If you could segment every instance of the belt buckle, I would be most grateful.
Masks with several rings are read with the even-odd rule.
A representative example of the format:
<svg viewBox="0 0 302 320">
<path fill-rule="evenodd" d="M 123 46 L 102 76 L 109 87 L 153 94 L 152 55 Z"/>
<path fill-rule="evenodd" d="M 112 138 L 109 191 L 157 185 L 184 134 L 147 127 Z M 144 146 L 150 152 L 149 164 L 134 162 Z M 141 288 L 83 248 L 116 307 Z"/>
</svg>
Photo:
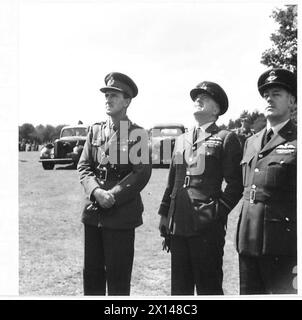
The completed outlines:
<svg viewBox="0 0 302 320">
<path fill-rule="evenodd" d="M 250 191 L 250 194 L 249 199 L 250 203 L 253 204 L 255 203 L 256 193 L 256 187 L 254 186 L 253 185 Z"/>
<path fill-rule="evenodd" d="M 107 181 L 107 179 L 108 171 L 106 167 L 99 167 L 98 165 L 99 175 L 99 179 L 102 181 Z"/>
<path fill-rule="evenodd" d="M 190 176 L 185 176 L 184 183 L 183 187 L 185 188 L 189 186 L 190 180 Z"/>
</svg>

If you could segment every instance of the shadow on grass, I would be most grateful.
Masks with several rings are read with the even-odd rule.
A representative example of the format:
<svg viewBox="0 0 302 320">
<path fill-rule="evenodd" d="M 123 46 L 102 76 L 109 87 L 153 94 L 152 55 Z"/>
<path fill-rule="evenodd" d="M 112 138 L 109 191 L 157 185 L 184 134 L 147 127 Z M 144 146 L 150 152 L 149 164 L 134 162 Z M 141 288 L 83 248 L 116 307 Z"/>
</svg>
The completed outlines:
<svg viewBox="0 0 302 320">
<path fill-rule="evenodd" d="M 54 169 L 59 170 L 76 170 L 77 168 L 77 166 L 73 164 L 70 165 L 57 167 Z"/>
</svg>

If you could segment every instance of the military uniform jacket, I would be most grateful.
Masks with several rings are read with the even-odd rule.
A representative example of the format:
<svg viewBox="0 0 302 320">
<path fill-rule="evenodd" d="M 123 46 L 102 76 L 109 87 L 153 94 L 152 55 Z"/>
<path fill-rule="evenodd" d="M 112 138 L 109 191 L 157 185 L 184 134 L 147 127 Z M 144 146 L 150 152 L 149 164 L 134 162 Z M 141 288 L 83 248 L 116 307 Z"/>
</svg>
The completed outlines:
<svg viewBox="0 0 302 320">
<path fill-rule="evenodd" d="M 297 248 L 296 219 L 296 178 L 297 134 L 296 127 L 290 120 L 284 127 L 279 130 L 266 145 L 262 148 L 262 140 L 265 133 L 265 128 L 261 131 L 247 140 L 245 145 L 244 154 L 241 164 L 243 173 L 244 191 L 237 232 L 237 249 L 240 254 L 255 256 L 268 255 L 282 255 L 295 256 Z"/>
<path fill-rule="evenodd" d="M 168 182 L 159 210 L 160 215 L 167 216 L 171 232 L 176 235 L 190 236 L 198 234 L 210 227 L 212 221 L 207 221 L 207 214 L 211 217 L 208 220 L 213 220 L 213 214 L 224 223 L 226 222 L 226 216 L 239 200 L 242 194 L 242 181 L 240 165 L 240 161 L 242 157 L 242 150 L 238 139 L 235 133 L 225 130 L 220 130 L 214 123 L 206 129 L 205 134 L 200 137 L 194 142 L 195 129 L 190 130 L 186 133 L 179 137 L 176 141 L 169 173 Z M 205 203 L 208 210 L 200 210 Z M 223 179 L 226 183 L 224 191 L 222 187 Z"/>
<path fill-rule="evenodd" d="M 140 192 L 145 186 L 149 180 L 152 168 L 151 164 L 133 164 L 129 156 L 130 150 L 139 140 L 130 140 L 131 132 L 136 129 L 141 128 L 126 118 L 124 120 L 128 121 L 128 136 L 121 136 L 119 128 L 115 133 L 110 127 L 109 122 L 95 124 L 90 128 L 82 154 L 78 164 L 78 169 L 80 176 L 80 181 L 84 188 L 86 196 L 83 205 L 82 222 L 86 224 L 115 229 L 127 229 L 134 228 L 142 224 L 142 219 L 143 205 Z M 98 187 L 111 191 L 115 199 L 115 203 L 113 207 L 109 209 L 102 209 L 95 213 L 87 212 L 86 209 L 94 200 L 93 191 Z M 115 151 L 113 158 L 108 161 L 108 155 L 109 149 Z M 107 171 L 105 181 L 103 175 L 104 169 Z"/>
</svg>

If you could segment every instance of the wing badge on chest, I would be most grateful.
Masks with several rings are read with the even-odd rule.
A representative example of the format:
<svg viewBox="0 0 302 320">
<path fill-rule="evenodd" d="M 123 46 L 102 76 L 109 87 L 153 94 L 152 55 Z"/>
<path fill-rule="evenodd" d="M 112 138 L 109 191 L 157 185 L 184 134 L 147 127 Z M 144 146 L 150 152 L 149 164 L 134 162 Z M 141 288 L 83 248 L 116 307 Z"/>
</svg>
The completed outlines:
<svg viewBox="0 0 302 320">
<path fill-rule="evenodd" d="M 279 145 L 275 150 L 277 154 L 291 154 L 295 152 L 296 151 L 296 147 L 293 145 L 289 144 L 285 144 L 283 145 Z"/>
</svg>

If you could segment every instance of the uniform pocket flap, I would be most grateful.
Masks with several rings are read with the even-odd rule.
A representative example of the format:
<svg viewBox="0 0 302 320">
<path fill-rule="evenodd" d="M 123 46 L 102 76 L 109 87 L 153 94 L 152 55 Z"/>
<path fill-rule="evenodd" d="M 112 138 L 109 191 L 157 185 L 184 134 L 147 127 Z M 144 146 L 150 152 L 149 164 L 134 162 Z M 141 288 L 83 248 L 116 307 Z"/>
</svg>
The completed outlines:
<svg viewBox="0 0 302 320">
<path fill-rule="evenodd" d="M 91 145 L 92 143 L 92 146 L 98 147 L 102 145 L 102 139 L 98 138 L 100 139 L 96 139 L 92 140 Z"/>
<path fill-rule="evenodd" d="M 296 162 L 296 156 L 294 155 L 287 155 L 282 154 L 278 155 L 279 154 L 273 154 L 275 155 L 271 156 L 268 162 L 268 165 L 278 164 L 282 165 L 295 164 Z"/>
<path fill-rule="evenodd" d="M 241 165 L 250 163 L 250 161 L 254 158 L 255 154 L 256 153 L 248 153 L 250 154 L 245 154 L 242 159 L 240 163 Z"/>
</svg>

